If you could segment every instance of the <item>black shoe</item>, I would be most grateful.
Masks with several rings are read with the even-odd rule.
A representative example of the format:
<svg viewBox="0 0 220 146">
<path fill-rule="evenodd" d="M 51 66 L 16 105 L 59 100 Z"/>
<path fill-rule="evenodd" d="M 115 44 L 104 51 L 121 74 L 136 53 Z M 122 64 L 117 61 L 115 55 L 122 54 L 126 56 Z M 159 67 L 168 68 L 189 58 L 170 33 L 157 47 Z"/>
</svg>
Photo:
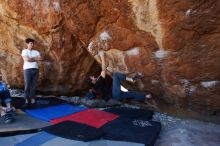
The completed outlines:
<svg viewBox="0 0 220 146">
<path fill-rule="evenodd" d="M 2 117 L 4 118 L 4 123 L 9 124 L 13 122 L 14 122 L 14 118 L 13 118 L 12 114 L 6 114 Z"/>
</svg>

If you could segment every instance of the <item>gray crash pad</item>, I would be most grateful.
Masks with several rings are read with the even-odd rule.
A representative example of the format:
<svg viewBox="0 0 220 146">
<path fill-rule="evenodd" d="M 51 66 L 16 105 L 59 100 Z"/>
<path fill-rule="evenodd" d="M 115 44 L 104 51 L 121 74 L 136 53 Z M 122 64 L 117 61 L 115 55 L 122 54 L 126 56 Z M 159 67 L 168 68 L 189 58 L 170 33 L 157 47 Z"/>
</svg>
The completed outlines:
<svg viewBox="0 0 220 146">
<path fill-rule="evenodd" d="M 42 128 L 47 126 L 51 125 L 50 123 L 39 120 L 34 118 L 19 110 L 18 110 L 15 115 L 14 117 L 15 121 L 13 123 L 7 124 L 4 123 L 4 119 L 2 118 L 0 118 L 0 132 L 14 131 L 21 130 L 26 130 Z"/>
</svg>

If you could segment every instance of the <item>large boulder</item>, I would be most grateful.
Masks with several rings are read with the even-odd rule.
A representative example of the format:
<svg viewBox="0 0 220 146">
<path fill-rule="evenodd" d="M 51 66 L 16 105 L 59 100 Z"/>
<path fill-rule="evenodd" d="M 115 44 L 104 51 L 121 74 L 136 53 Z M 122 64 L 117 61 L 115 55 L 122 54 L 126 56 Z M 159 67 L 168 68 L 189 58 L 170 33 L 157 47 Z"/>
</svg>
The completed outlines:
<svg viewBox="0 0 220 146">
<path fill-rule="evenodd" d="M 23 87 L 23 83 L 21 50 L 25 47 L 24 39 L 30 37 L 37 40 L 36 48 L 40 51 L 44 59 L 40 66 L 40 77 L 38 90 L 49 93 L 64 94 L 75 94 L 87 88 L 84 82 L 86 76 L 99 72 L 101 64 L 99 59 L 94 58 L 93 54 L 101 50 L 105 51 L 108 66 L 115 68 L 118 71 L 127 73 L 136 72 L 141 72 L 145 76 L 135 84 L 125 84 L 127 88 L 144 92 L 151 92 L 154 96 L 153 107 L 158 109 L 185 114 L 183 111 L 190 113 L 194 111 L 211 115 L 219 115 L 220 107 L 220 41 L 220 2 L 216 0 L 187 1 L 171 0 L 78 0 L 45 0 L 41 1 L 29 0 L 6 1 L 0 0 L 0 24 L 1 28 L 0 35 L 0 72 L 3 77 L 10 85 L 18 87 Z"/>
</svg>

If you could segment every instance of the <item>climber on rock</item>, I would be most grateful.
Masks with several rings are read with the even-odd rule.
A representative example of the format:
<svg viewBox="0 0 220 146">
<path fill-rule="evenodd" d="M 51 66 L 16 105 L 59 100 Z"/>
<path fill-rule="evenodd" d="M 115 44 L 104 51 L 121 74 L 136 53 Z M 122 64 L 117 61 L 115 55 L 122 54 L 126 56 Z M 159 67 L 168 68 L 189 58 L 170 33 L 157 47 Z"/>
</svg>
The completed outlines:
<svg viewBox="0 0 220 146">
<path fill-rule="evenodd" d="M 142 77 L 142 75 L 137 73 L 133 77 L 129 77 L 122 73 L 116 72 L 113 71 L 110 67 L 106 67 L 105 55 L 104 51 L 99 51 L 97 55 L 94 57 L 96 57 L 101 60 L 102 70 L 99 76 L 98 77 L 92 76 L 89 77 L 89 84 L 92 88 L 90 91 L 102 97 L 107 100 L 111 98 L 118 100 L 122 100 L 128 98 L 133 98 L 140 101 L 145 101 L 153 96 L 150 95 L 152 94 L 145 94 L 135 91 L 131 91 L 125 92 L 121 90 L 121 82 L 124 81 L 128 81 L 132 83 L 134 83 L 138 78 Z M 106 81 L 106 72 L 108 68 L 109 73 L 110 71 L 113 75 L 113 80 L 112 85 L 107 84 Z"/>
</svg>

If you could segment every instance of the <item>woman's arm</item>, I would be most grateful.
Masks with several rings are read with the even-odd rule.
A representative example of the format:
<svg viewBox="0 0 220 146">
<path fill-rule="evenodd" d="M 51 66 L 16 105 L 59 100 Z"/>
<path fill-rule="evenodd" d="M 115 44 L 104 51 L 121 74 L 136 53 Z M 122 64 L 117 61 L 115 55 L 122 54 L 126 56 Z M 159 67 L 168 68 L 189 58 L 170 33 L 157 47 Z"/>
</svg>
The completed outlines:
<svg viewBox="0 0 220 146">
<path fill-rule="evenodd" d="M 104 51 L 100 51 L 98 54 L 101 60 L 101 64 L 102 70 L 100 75 L 104 78 L 106 77 L 106 67 L 105 56 Z"/>
<path fill-rule="evenodd" d="M 36 61 L 42 61 L 42 60 L 41 56 L 37 56 L 39 57 L 33 57 L 32 59 Z"/>
<path fill-rule="evenodd" d="M 35 60 L 34 59 L 27 56 L 22 56 L 23 60 L 27 62 L 35 62 Z"/>
</svg>

